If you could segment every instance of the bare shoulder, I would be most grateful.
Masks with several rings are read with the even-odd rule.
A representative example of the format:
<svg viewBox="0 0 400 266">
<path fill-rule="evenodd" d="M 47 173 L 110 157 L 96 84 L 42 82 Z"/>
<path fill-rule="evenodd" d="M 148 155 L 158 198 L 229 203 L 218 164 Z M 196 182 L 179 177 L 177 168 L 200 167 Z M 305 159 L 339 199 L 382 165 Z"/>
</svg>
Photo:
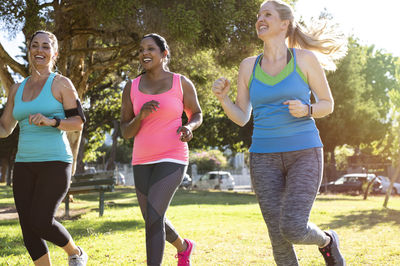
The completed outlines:
<svg viewBox="0 0 400 266">
<path fill-rule="evenodd" d="M 297 61 L 299 65 L 304 64 L 313 64 L 318 63 L 318 60 L 316 56 L 312 51 L 305 49 L 296 49 L 296 53 Z"/>
<path fill-rule="evenodd" d="M 182 87 L 184 90 L 189 89 L 194 89 L 194 87 L 195 87 L 193 83 L 190 79 L 183 75 L 181 75 L 181 81 Z"/>
<path fill-rule="evenodd" d="M 14 99 L 17 91 L 19 87 L 22 84 L 20 83 L 17 83 L 13 84 L 10 88 L 8 95 L 9 95 L 8 98 L 9 99 Z"/>
<path fill-rule="evenodd" d="M 246 70 L 247 69 L 252 69 L 254 65 L 257 58 L 257 56 L 250 56 L 252 57 L 248 57 L 242 60 L 242 62 L 240 64 L 240 69 Z"/>
<path fill-rule="evenodd" d="M 238 80 L 238 82 L 244 84 L 248 84 L 252 73 L 255 62 L 256 62 L 257 56 L 252 56 L 244 59 L 242 61 L 239 67 Z"/>
<path fill-rule="evenodd" d="M 64 90 L 64 89 L 76 91 L 74 86 L 71 80 L 63 75 L 57 74 L 54 79 L 54 84 L 55 82 L 56 87 L 62 90 Z"/>
<path fill-rule="evenodd" d="M 303 73 L 309 76 L 308 74 L 313 72 L 314 70 L 319 69 L 321 68 L 320 64 L 316 55 L 312 51 L 304 49 L 296 49 L 296 53 L 297 63 Z"/>
</svg>

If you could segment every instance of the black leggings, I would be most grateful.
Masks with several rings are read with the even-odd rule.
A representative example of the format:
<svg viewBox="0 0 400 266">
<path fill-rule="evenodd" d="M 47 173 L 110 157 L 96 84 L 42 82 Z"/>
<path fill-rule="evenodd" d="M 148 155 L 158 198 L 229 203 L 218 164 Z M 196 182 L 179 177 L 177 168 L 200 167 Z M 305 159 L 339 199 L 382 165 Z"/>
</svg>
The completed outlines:
<svg viewBox="0 0 400 266">
<path fill-rule="evenodd" d="M 37 260 L 48 252 L 48 248 L 45 240 L 49 241 L 60 247 L 64 246 L 70 241 L 71 237 L 67 230 L 59 223 L 54 218 L 57 209 L 67 193 L 69 187 L 71 176 L 71 164 L 59 161 L 49 161 L 47 162 L 17 162 L 14 167 L 13 186 L 14 198 L 25 245 L 33 261 Z"/>
<path fill-rule="evenodd" d="M 137 196 L 141 211 L 145 221 L 146 231 L 146 241 L 147 265 L 161 265 L 166 240 L 171 243 L 177 240 L 178 234 L 169 220 L 165 218 L 165 214 L 174 194 L 181 182 L 186 171 L 186 166 L 180 164 L 167 162 L 144 165 L 137 165 L 133 166 L 135 186 Z"/>
</svg>

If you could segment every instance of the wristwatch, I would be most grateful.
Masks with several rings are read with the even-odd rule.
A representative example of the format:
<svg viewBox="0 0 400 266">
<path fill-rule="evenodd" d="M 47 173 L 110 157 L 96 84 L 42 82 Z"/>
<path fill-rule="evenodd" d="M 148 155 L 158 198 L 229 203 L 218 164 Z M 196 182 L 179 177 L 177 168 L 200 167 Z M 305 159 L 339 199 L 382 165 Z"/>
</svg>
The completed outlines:
<svg viewBox="0 0 400 266">
<path fill-rule="evenodd" d="M 56 120 L 55 126 L 54 124 L 52 127 L 57 128 L 59 127 L 61 120 L 61 119 L 57 117 L 54 117 L 52 118 Z"/>
<path fill-rule="evenodd" d="M 306 116 L 311 117 L 312 117 L 313 112 L 313 108 L 312 104 L 308 104 L 308 115 Z"/>
</svg>

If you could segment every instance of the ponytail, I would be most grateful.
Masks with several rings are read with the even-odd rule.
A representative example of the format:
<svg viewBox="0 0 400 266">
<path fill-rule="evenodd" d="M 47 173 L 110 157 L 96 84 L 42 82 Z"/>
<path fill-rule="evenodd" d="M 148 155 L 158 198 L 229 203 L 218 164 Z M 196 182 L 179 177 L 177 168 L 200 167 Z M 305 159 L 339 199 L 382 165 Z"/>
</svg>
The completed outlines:
<svg viewBox="0 0 400 266">
<path fill-rule="evenodd" d="M 313 27 L 309 27 L 305 28 L 298 23 L 294 22 L 295 26 L 291 21 L 288 31 L 288 46 L 292 48 L 300 48 L 310 50 L 315 52 L 322 66 L 327 70 L 335 70 L 336 68 L 334 61 L 341 58 L 346 54 L 347 44 L 345 36 L 334 31 L 332 26 L 329 26 L 328 23 L 312 23 Z"/>
<path fill-rule="evenodd" d="M 331 25 L 327 22 L 322 23 L 314 21 L 313 20 L 310 27 L 297 23 L 294 18 L 294 13 L 291 7 L 286 3 L 280 0 L 268 0 L 263 2 L 261 6 L 268 2 L 272 3 L 279 14 L 281 20 L 288 20 L 289 24 L 287 34 L 289 48 L 300 48 L 314 51 L 320 62 L 323 67 L 328 70 L 335 70 L 336 68 L 334 61 L 346 55 L 347 43 L 345 36 L 333 29 L 333 25 Z"/>
</svg>

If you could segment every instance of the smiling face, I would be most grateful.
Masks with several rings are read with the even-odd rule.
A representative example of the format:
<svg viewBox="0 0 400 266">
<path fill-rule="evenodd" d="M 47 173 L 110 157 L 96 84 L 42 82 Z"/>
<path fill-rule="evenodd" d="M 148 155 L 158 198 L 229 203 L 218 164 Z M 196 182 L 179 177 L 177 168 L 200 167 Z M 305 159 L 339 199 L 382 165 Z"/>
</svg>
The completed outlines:
<svg viewBox="0 0 400 266">
<path fill-rule="evenodd" d="M 255 25 L 256 27 L 257 34 L 260 39 L 281 35 L 286 36 L 287 29 L 289 22 L 288 20 L 282 20 L 278 12 L 275 7 L 275 5 L 271 2 L 265 2 L 261 7 L 257 15 L 257 21 Z"/>
<path fill-rule="evenodd" d="M 140 63 L 142 66 L 146 71 L 152 68 L 157 67 L 162 67 L 164 66 L 163 59 L 167 56 L 168 52 L 166 49 L 163 53 L 160 48 L 152 37 L 147 37 L 143 39 L 142 40 L 140 44 L 139 55 L 139 59 Z"/>
<path fill-rule="evenodd" d="M 55 63 L 56 58 L 58 53 L 57 53 L 55 45 L 47 33 L 39 33 L 35 35 L 30 43 L 29 50 L 29 57 L 30 63 L 32 63 L 35 68 L 42 68 L 47 67 L 51 69 Z"/>
</svg>

